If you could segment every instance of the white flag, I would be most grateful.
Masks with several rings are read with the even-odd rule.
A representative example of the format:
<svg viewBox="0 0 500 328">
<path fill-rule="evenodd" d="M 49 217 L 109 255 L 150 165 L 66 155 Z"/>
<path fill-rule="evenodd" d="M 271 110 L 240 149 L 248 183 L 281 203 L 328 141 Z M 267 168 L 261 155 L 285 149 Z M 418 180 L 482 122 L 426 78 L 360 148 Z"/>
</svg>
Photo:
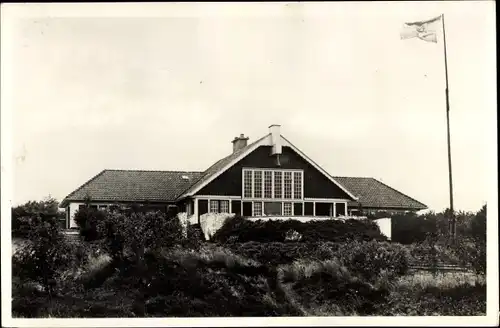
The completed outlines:
<svg viewBox="0 0 500 328">
<path fill-rule="evenodd" d="M 429 42 L 437 43 L 437 32 L 439 28 L 439 22 L 441 19 L 441 15 L 432 19 L 424 21 L 405 23 L 401 32 L 401 39 L 407 39 L 417 37 L 422 40 Z"/>
</svg>

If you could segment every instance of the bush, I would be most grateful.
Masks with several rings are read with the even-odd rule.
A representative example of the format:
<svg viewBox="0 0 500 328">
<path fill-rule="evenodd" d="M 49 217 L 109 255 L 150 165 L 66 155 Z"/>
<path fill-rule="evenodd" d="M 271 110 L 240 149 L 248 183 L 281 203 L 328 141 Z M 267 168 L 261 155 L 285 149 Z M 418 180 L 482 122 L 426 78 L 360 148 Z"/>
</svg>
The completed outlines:
<svg viewBox="0 0 500 328">
<path fill-rule="evenodd" d="M 55 199 L 50 196 L 41 201 L 30 201 L 24 204 L 11 208 L 11 223 L 12 236 L 15 237 L 27 238 L 32 227 L 31 218 L 37 216 L 41 218 L 41 221 L 56 219 L 57 224 L 61 225 L 61 220 L 64 224 L 65 218 L 65 213 L 59 210 L 58 206 L 59 204 Z"/>
<path fill-rule="evenodd" d="M 229 248 L 235 253 L 248 258 L 253 259 L 263 264 L 273 266 L 291 263 L 299 259 L 321 260 L 332 259 L 335 255 L 336 251 L 340 246 L 340 244 L 331 242 L 304 243 L 302 242 L 271 242 L 267 243 L 251 242 L 241 243 L 228 244 L 225 246 Z"/>
<path fill-rule="evenodd" d="M 56 218 L 48 219 L 43 219 L 39 214 L 30 218 L 30 225 L 28 237 L 30 241 L 14 254 L 12 264 L 13 276 L 17 277 L 22 281 L 34 281 L 39 283 L 43 286 L 44 290 L 51 294 L 57 284 L 57 279 L 61 272 L 69 268 L 75 261 L 72 245 L 68 243 L 60 231 L 58 223 Z"/>
<path fill-rule="evenodd" d="M 364 280 L 373 283 L 382 275 L 392 278 L 406 274 L 409 268 L 409 260 L 410 258 L 408 250 L 403 245 L 384 242 L 361 242 L 355 241 L 350 243 L 344 244 L 338 249 L 338 254 L 343 264 L 352 272 L 361 276 Z"/>
<path fill-rule="evenodd" d="M 336 309 L 337 315 L 367 315 L 374 314 L 379 304 L 383 304 L 386 300 L 389 294 L 388 288 L 382 287 L 375 287 L 354 274 L 338 260 L 329 260 L 325 261 L 307 262 L 298 261 L 281 269 L 281 273 L 283 277 L 283 282 L 291 284 L 293 292 L 300 303 L 304 305 L 315 314 L 315 309 L 327 305 L 331 308 Z"/>
<path fill-rule="evenodd" d="M 323 241 L 344 242 L 350 240 L 388 240 L 380 231 L 376 223 L 369 220 L 361 220 L 349 219 L 344 221 L 340 220 L 322 220 L 312 221 L 304 223 L 297 220 L 263 220 L 251 221 L 238 216 L 227 220 L 224 224 L 216 233 L 213 238 L 215 242 L 226 243 L 232 240 L 239 242 L 247 242 L 251 241 L 266 242 L 285 242 L 291 231 L 295 231 L 297 236 L 303 236 L 299 239 L 303 242 L 314 242 Z"/>
<path fill-rule="evenodd" d="M 191 224 L 187 226 L 187 236 L 186 240 L 183 244 L 188 248 L 197 249 L 202 245 L 204 241 L 204 237 L 203 232 L 199 224 Z"/>
</svg>

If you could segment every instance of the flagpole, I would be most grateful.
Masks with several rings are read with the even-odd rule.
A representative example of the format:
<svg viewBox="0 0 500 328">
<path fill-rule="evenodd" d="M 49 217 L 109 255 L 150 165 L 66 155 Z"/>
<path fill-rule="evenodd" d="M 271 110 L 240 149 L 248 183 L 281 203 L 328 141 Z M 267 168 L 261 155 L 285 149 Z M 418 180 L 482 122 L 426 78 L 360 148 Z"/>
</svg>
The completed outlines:
<svg viewBox="0 0 500 328">
<path fill-rule="evenodd" d="M 441 15 L 442 20 L 443 34 L 444 59 L 445 67 L 445 78 L 446 86 L 445 90 L 446 102 L 446 108 L 447 130 L 447 141 L 448 159 L 449 187 L 450 209 L 450 232 L 452 241 L 455 241 L 456 235 L 456 220 L 454 211 L 453 192 L 452 169 L 451 154 L 450 137 L 450 133 L 449 110 L 450 112 L 449 103 L 449 95 L 448 80 L 447 57 L 446 40 L 445 27 L 444 14 Z"/>
</svg>

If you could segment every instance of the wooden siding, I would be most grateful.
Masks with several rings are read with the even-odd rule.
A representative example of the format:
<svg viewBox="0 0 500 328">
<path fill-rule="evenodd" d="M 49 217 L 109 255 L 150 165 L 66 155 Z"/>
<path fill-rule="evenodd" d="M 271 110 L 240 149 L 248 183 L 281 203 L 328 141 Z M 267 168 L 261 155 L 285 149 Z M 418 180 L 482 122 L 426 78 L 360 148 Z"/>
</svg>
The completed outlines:
<svg viewBox="0 0 500 328">
<path fill-rule="evenodd" d="M 275 157 L 270 155 L 271 151 L 271 146 L 260 146 L 255 150 L 215 179 L 210 183 L 199 191 L 198 194 L 207 195 L 241 196 L 242 190 L 242 168 L 249 168 L 289 169 L 300 169 L 304 171 L 304 197 L 309 198 L 336 198 L 349 199 L 349 196 L 341 189 L 290 148 L 286 146 L 282 148 L 282 154 L 280 157 L 280 166 L 277 165 Z"/>
</svg>

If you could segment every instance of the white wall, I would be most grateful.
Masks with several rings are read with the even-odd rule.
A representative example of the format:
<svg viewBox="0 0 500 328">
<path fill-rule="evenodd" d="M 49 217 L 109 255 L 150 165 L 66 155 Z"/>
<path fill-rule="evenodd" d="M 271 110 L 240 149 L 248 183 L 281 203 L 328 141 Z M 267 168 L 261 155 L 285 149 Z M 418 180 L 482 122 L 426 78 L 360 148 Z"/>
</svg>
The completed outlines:
<svg viewBox="0 0 500 328">
<path fill-rule="evenodd" d="M 381 233 L 388 237 L 389 241 L 391 238 L 391 218 L 383 218 L 375 220 L 380 229 Z"/>
<path fill-rule="evenodd" d="M 205 240 L 209 240 L 216 232 L 216 231 L 220 229 L 228 217 L 229 218 L 234 217 L 236 214 L 224 213 L 217 214 L 215 213 L 208 213 L 200 216 L 200 226 L 205 236 Z"/>
<path fill-rule="evenodd" d="M 79 208 L 80 205 L 84 205 L 86 203 L 82 202 L 72 202 L 69 204 L 70 212 L 70 224 L 69 228 L 76 228 L 78 227 L 75 221 L 74 222 L 74 217 Z M 91 205 L 96 205 L 98 206 L 103 205 L 110 206 L 115 205 L 117 204 L 105 203 L 96 203 L 92 202 Z"/>
<path fill-rule="evenodd" d="M 79 203 L 73 202 L 69 204 L 70 212 L 69 228 L 74 228 L 78 227 L 75 221 L 74 222 L 74 217 L 79 208 L 79 205 L 83 205 L 84 204 L 83 202 Z"/>
</svg>

